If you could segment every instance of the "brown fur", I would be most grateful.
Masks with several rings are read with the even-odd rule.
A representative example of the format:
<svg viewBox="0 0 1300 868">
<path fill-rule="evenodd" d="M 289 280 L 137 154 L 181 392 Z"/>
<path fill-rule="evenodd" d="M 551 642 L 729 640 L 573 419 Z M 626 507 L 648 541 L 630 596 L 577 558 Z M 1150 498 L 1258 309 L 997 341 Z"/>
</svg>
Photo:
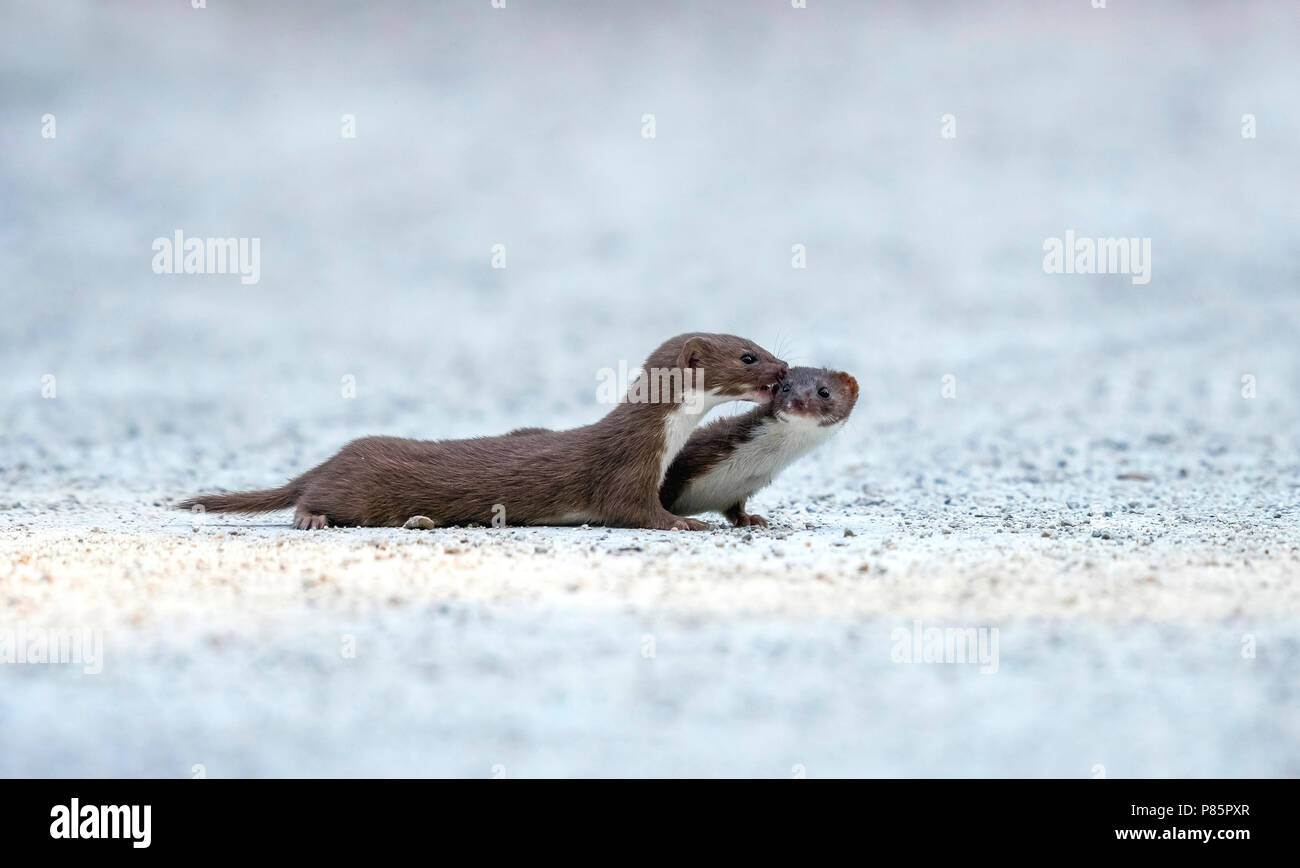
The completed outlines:
<svg viewBox="0 0 1300 868">
<path fill-rule="evenodd" d="M 660 490 L 660 499 L 665 508 L 670 508 L 688 484 L 728 458 L 741 445 L 751 441 L 754 436 L 772 416 L 772 407 L 769 403 L 744 414 L 718 419 L 697 430 L 670 466 Z"/>
<path fill-rule="evenodd" d="M 200 496 L 180 504 L 181 508 L 201 507 L 214 512 L 261 512 L 295 505 L 295 527 L 313 528 L 327 525 L 400 526 L 414 515 L 428 516 L 440 526 L 491 522 L 501 504 L 508 524 L 569 523 L 574 520 L 617 526 L 668 529 L 703 529 L 704 523 L 674 515 L 661 505 L 658 494 L 666 445 L 665 424 L 668 413 L 681 411 L 680 382 L 671 384 L 660 403 L 619 403 L 606 417 L 591 425 L 541 436 L 515 435 L 443 441 L 425 441 L 388 437 L 367 437 L 348 444 L 333 457 L 276 490 Z M 702 371 L 704 388 L 732 400 L 758 400 L 786 374 L 787 366 L 751 341 L 730 335 L 691 333 L 668 340 L 649 357 L 644 369 L 689 369 Z M 739 359 L 747 353 L 757 358 L 749 365 Z"/>
<path fill-rule="evenodd" d="M 535 434 L 544 434 L 555 433 L 553 429 L 538 427 L 521 427 L 508 432 L 506 436 L 521 436 Z"/>
<path fill-rule="evenodd" d="M 846 419 L 854 408 L 859 392 L 858 381 L 847 373 L 816 368 L 798 367 L 789 370 L 774 400 L 745 414 L 719 419 L 697 430 L 676 457 L 667 472 L 660 490 L 660 499 L 664 507 L 675 512 L 680 510 L 680 498 L 690 484 L 731 458 L 740 449 L 762 437 L 769 436 L 792 415 L 816 418 L 820 426 L 829 426 Z M 752 485 L 734 490 L 734 502 L 722 512 L 734 526 L 768 526 L 765 517 L 745 512 L 746 500 L 763 486 Z M 819 393 L 825 387 L 829 395 L 823 398 Z M 782 468 L 775 467 L 770 469 L 773 475 Z M 749 470 L 762 469 L 751 464 Z"/>
</svg>

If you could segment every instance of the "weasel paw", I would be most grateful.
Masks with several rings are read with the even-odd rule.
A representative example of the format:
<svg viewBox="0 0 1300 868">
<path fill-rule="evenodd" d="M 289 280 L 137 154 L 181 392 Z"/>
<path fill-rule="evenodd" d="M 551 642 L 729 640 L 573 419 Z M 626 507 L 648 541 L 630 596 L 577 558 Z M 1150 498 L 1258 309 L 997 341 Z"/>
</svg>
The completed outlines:
<svg viewBox="0 0 1300 868">
<path fill-rule="evenodd" d="M 297 529 L 304 530 L 311 530 L 322 529 L 328 527 L 328 520 L 326 516 L 322 514 L 313 514 L 301 508 L 295 510 L 293 527 Z"/>
<path fill-rule="evenodd" d="M 769 527 L 768 521 L 760 515 L 740 512 L 732 514 L 729 512 L 728 517 L 734 527 Z"/>
<path fill-rule="evenodd" d="M 687 531 L 699 531 L 708 530 L 709 526 L 707 523 L 694 519 L 682 517 L 678 517 L 674 522 L 671 530 L 676 531 L 682 530 Z"/>
</svg>

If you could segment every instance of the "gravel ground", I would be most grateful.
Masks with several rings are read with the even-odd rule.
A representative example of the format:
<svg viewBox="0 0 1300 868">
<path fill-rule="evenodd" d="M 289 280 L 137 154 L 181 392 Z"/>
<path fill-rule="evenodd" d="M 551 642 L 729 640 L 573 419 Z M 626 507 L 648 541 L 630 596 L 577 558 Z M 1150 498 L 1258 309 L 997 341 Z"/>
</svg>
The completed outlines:
<svg viewBox="0 0 1300 868">
<path fill-rule="evenodd" d="M 0 664 L 0 775 L 358 775 L 899 775 L 1218 776 L 1299 774 L 1300 351 L 1295 233 L 1297 20 L 1284 3 L 1091 9 L 1088 4 L 976 4 L 942 16 L 913 5 L 719 11 L 676 4 L 635 12 L 592 4 L 308 7 L 269 14 L 253 4 L 107 7 L 89 2 L 5 10 L 9 40 L 0 56 L 0 256 L 7 272 L 0 329 L 0 644 L 21 630 L 85 630 L 103 639 L 102 667 Z M 791 361 L 852 371 L 863 393 L 847 430 L 751 502 L 773 528 L 682 534 L 603 529 L 289 530 L 286 515 L 194 521 L 168 506 L 195 491 L 275 485 L 362 434 L 455 437 L 594 420 L 599 369 L 638 362 L 662 339 L 687 329 L 744 333 Z M 184 233 L 261 238 L 261 280 L 151 272 L 152 240 Z M 1152 276 L 1044 274 L 1042 241 L 1065 234 L 1152 238 Z M 898 662 L 900 639 L 919 626 L 997 636 L 996 666 Z M 357 138 L 339 136 L 340 114 L 356 114 Z M 790 268 L 791 245 L 806 244 L 808 268 Z M 1258 138 L 1241 138 L 1242 114 L 1258 117 Z M 957 138 L 940 137 L 940 116 L 956 114 Z M 39 137 L 43 114 L 57 116 L 57 138 Z M 491 268 L 492 245 L 507 245 L 507 268 Z"/>
</svg>

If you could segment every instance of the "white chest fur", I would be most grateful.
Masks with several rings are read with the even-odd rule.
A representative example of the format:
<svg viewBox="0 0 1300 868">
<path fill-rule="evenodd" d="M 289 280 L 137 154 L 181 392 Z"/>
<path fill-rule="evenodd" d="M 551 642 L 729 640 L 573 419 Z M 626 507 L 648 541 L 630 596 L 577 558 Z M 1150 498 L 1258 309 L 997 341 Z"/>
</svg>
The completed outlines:
<svg viewBox="0 0 1300 868">
<path fill-rule="evenodd" d="M 715 407 L 731 399 L 720 397 L 715 393 L 710 392 L 702 395 L 696 393 L 688 396 L 688 400 L 674 406 L 665 418 L 664 436 L 665 446 L 661 459 L 659 474 L 659 484 L 661 485 L 673 460 L 685 445 L 702 417 Z"/>
<path fill-rule="evenodd" d="M 769 419 L 755 436 L 687 485 L 672 508 L 677 514 L 691 514 L 710 511 L 722 511 L 753 494 L 770 483 L 774 477 L 792 463 L 824 442 L 842 427 L 842 422 L 827 426 L 818 425 L 816 421 L 802 417 L 789 417 L 783 420 Z"/>
</svg>

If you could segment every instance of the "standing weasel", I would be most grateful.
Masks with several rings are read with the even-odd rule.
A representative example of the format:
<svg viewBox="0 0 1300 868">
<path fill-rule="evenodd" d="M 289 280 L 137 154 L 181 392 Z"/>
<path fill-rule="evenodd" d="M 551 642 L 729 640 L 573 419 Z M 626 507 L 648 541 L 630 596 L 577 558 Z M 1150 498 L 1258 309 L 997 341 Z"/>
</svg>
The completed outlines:
<svg viewBox="0 0 1300 868">
<path fill-rule="evenodd" d="M 842 429 L 858 398 L 858 383 L 847 373 L 798 366 L 790 370 L 773 401 L 746 414 L 718 420 L 695 432 L 668 470 L 659 494 L 662 504 L 673 513 L 686 515 L 709 511 L 721 512 L 734 526 L 768 525 L 764 517 L 745 512 L 745 500 L 770 483 L 780 471 Z"/>
<path fill-rule="evenodd" d="M 788 366 L 750 340 L 730 335 L 693 333 L 672 338 L 653 352 L 623 401 L 597 423 L 540 437 L 499 436 L 458 440 L 426 441 L 388 437 L 368 437 L 351 442 L 330 459 L 275 490 L 197 496 L 178 505 L 215 512 L 253 513 L 295 507 L 294 527 L 311 530 L 328 526 L 401 526 L 414 515 L 429 516 L 438 526 L 491 522 L 495 517 L 517 525 L 598 523 L 613 526 L 676 530 L 706 530 L 705 523 L 671 514 L 661 503 L 657 493 L 670 464 L 704 414 L 719 404 L 734 400 L 769 402 Z"/>
</svg>

